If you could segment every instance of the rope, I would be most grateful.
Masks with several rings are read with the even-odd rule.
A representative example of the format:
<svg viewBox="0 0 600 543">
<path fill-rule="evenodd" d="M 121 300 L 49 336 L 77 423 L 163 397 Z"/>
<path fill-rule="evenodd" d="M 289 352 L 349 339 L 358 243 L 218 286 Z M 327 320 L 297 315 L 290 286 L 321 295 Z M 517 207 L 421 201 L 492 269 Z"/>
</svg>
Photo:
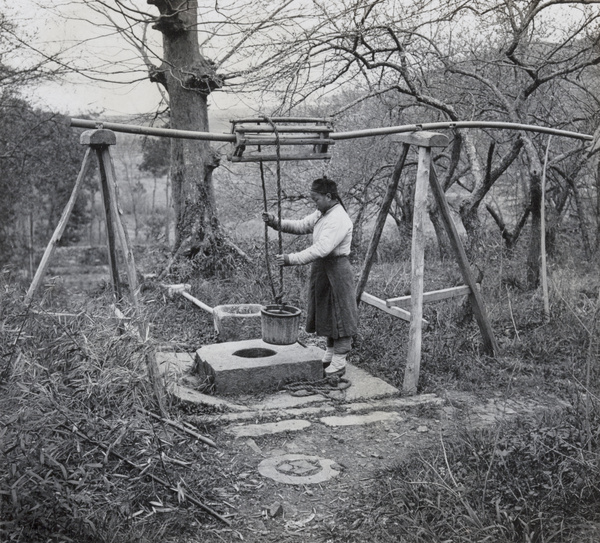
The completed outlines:
<svg viewBox="0 0 600 543">
<path fill-rule="evenodd" d="M 262 116 L 272 127 L 275 135 L 276 145 L 276 151 L 277 197 L 278 238 L 278 250 L 279 254 L 283 254 L 283 243 L 281 227 L 282 219 L 282 204 L 281 167 L 281 149 L 279 133 L 277 127 L 270 117 L 266 116 Z M 280 305 L 283 305 L 282 299 L 283 299 L 284 286 L 283 277 L 283 267 L 279 266 L 279 294 L 275 293 L 273 281 L 272 285 L 275 302 Z M 265 207 L 266 205 L 266 192 L 263 184 L 263 189 L 265 196 Z M 260 162 L 261 166 L 261 172 L 262 170 L 262 162 Z"/>
<path fill-rule="evenodd" d="M 318 393 L 325 395 L 330 392 L 337 391 L 342 391 L 347 389 L 351 386 L 351 382 L 349 380 L 338 375 L 331 375 L 319 380 L 307 381 L 300 381 L 287 384 L 283 388 L 291 393 L 292 396 L 306 396 Z"/>
<path fill-rule="evenodd" d="M 274 281 L 271 270 L 268 247 L 268 226 L 265 222 L 264 227 L 265 260 L 268 276 L 269 282 L 271 287 L 273 298 L 276 299 L 277 297 L 277 293 L 275 287 Z M 261 160 L 259 163 L 261 177 L 261 181 L 263 194 L 263 208 L 265 213 L 268 212 L 267 196 L 265 179 L 264 172 L 263 162 Z M 260 145 L 259 150 L 260 152 Z"/>
</svg>

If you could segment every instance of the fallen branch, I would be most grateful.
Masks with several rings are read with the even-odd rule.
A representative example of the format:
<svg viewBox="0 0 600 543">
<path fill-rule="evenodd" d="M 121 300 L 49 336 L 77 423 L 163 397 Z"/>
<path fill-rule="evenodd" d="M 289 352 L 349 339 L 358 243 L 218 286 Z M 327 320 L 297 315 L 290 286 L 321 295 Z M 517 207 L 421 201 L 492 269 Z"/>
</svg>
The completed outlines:
<svg viewBox="0 0 600 543">
<path fill-rule="evenodd" d="M 94 440 L 77 429 L 73 429 L 67 424 L 63 422 L 62 426 L 81 438 L 98 447 L 106 453 L 111 454 L 129 466 L 140 472 L 140 476 L 144 476 L 149 478 L 159 484 L 177 494 L 180 493 L 178 489 L 173 487 L 166 481 L 147 471 L 145 471 L 133 462 L 119 453 L 101 443 Z M 229 526 L 233 525 L 230 521 L 197 499 L 190 495 L 186 494 L 186 499 L 188 500 L 206 512 Z"/>
<path fill-rule="evenodd" d="M 183 425 L 177 422 L 160 416 L 156 414 L 139 407 L 138 408 L 141 412 L 154 418 L 186 433 L 201 441 L 206 444 L 215 448 L 218 448 L 216 444 L 212 440 L 193 431 L 187 428 Z"/>
</svg>

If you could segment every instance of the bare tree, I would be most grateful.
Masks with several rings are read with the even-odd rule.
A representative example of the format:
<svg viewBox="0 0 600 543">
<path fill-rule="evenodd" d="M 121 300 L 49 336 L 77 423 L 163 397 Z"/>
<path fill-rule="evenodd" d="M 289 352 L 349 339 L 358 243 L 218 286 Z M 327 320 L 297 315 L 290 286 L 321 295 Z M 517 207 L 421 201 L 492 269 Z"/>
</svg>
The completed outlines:
<svg viewBox="0 0 600 543">
<path fill-rule="evenodd" d="M 242 4 L 232 1 L 214 3 L 207 7 L 199 6 L 197 0 L 80 0 L 76 2 L 55 0 L 43 6 L 94 30 L 93 35 L 86 39 L 77 38 L 70 48 L 64 50 L 60 62 L 71 65 L 74 73 L 92 80 L 136 85 L 145 80 L 158 84 L 161 90 L 163 108 L 168 108 L 171 129 L 209 131 L 208 108 L 210 93 L 227 85 L 235 86 L 250 67 L 247 59 L 261 54 L 256 49 L 265 38 L 264 33 L 275 26 L 280 26 L 279 14 L 291 1 L 270 2 L 262 0 Z M 222 233 L 217 214 L 213 184 L 213 171 L 219 165 L 220 157 L 206 141 L 173 139 L 171 143 L 171 179 L 176 228 L 174 254 L 198 255 L 217 257 L 228 244 Z M 81 51 L 113 36 L 115 48 L 93 49 L 93 56 L 81 56 Z"/>
<path fill-rule="evenodd" d="M 289 108 L 313 95 L 361 80 L 367 89 L 366 96 L 386 93 L 412 104 L 411 117 L 419 116 L 422 122 L 468 120 L 508 121 L 520 124 L 540 124 L 576 130 L 589 127 L 590 115 L 583 119 L 576 102 L 588 91 L 580 83 L 600 61 L 598 23 L 600 19 L 600 1 L 533 0 L 523 1 L 478 0 L 471 2 L 452 0 L 443 3 L 425 0 L 405 1 L 401 6 L 390 0 L 354 0 L 349 2 L 313 2 L 318 11 L 317 22 L 296 45 L 292 57 L 297 66 L 293 83 L 286 82 L 279 87 Z M 538 281 L 541 195 L 540 187 L 544 139 L 524 130 L 504 140 L 497 133 L 461 130 L 460 139 L 455 138 L 441 176 L 445 190 L 460 184 L 464 197 L 460 209 L 461 219 L 469 236 L 471 253 L 478 252 L 480 227 L 479 208 L 496 181 L 511 171 L 511 166 L 523 151 L 528 172 L 528 198 L 523 203 L 523 214 L 531 223 L 527 266 L 529 286 L 535 287 Z"/>
</svg>

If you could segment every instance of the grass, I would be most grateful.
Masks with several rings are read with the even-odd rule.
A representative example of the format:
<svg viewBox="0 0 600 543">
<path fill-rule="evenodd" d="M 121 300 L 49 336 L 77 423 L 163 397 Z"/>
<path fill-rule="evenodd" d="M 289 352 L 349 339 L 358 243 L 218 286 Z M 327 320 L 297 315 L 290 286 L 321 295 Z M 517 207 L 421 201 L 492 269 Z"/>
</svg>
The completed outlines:
<svg viewBox="0 0 600 543">
<path fill-rule="evenodd" d="M 219 508 L 218 490 L 234 472 L 218 452 L 144 414 L 161 410 L 148 371 L 149 355 L 162 349 L 187 352 L 214 341 L 212 317 L 180 297 L 170 298 L 155 280 L 145 280 L 141 294 L 145 320 L 150 324 L 150 341 L 141 342 L 132 327 L 118 332 L 108 309 L 111 297 L 103 286 L 76 301 L 58 284 L 45 292 L 43 306 L 49 314 L 28 312 L 21 303 L 22 293 L 13 283 L 5 282 L 0 291 L 0 537 L 1 541 L 90 541 L 94 542 L 171 541 L 210 528 L 219 523 L 186 500 L 187 495 Z M 445 435 L 436 445 L 382 473 L 373 485 L 356 493 L 364 514 L 350 518 L 341 512 L 322 540 L 355 541 L 493 541 L 597 541 L 600 476 L 598 470 L 599 386 L 597 328 L 599 302 L 597 269 L 565 258 L 551 272 L 551 319 L 544 321 L 540 293 L 522 290 L 517 255 L 511 260 L 496 251 L 486 265 L 482 291 L 501 351 L 494 359 L 483 354 L 478 327 L 466 318 L 461 299 L 426 305 L 424 315 L 432 324 L 424 333 L 419 392 L 467 391 L 486 397 L 554 394 L 568 401 L 573 409 L 485 431 L 469 429 L 466 421 L 455 435 Z M 351 357 L 354 363 L 401 389 L 409 324 L 362 304 L 360 328 Z M 191 282 L 193 294 L 209 305 L 270 302 L 273 298 L 259 253 L 248 250 L 255 264 L 242 264 L 232 257 L 209 281 L 193 263 L 179 268 L 172 282 Z M 374 268 L 367 291 L 383 298 L 407 293 L 409 268 L 401 255 L 393 255 L 394 262 L 381 262 Z M 461 283 L 459 273 L 453 264 L 427 261 L 425 283 L 427 291 Z M 285 270 L 286 302 L 304 308 L 305 267 Z M 188 407 L 167 402 L 170 417 L 184 422 Z M 141 258 L 143 271 L 149 271 L 157 256 L 149 251 Z M 158 486 L 146 473 L 165 479 L 177 492 Z M 51 314 L 62 310 L 75 316 L 65 322 Z"/>
<path fill-rule="evenodd" d="M 26 313 L 18 301 L 18 293 L 5 288 L 2 297 L 2 373 L 0 404 L 0 457 L 3 468 L 0 472 L 0 540 L 5 541 L 80 541 L 101 542 L 160 541 L 175 533 L 185 533 L 211 520 L 189 503 L 188 496 L 211 501 L 210 488 L 216 486 L 218 458 L 199 463 L 199 455 L 211 453 L 203 443 L 146 415 L 143 410 L 158 412 L 158 405 L 147 369 L 148 354 L 157 347 L 152 343 L 141 343 L 132 330 L 115 333 L 114 323 L 106 319 L 107 297 L 103 296 L 79 308 L 79 317 L 63 325 L 52 315 Z M 147 476 L 160 477 L 177 490 L 176 494 Z M 177 510 L 177 516 L 165 514 Z"/>
<path fill-rule="evenodd" d="M 598 462 L 598 430 L 590 437 L 583 424 L 584 414 L 575 410 L 520 421 L 491 430 L 464 429 L 458 434 L 441 438 L 438 447 L 424 451 L 382 473 L 374 489 L 357 496 L 354 510 L 363 509 L 363 516 L 336 519 L 337 530 L 336 541 L 359 541 L 369 532 L 371 541 L 418 543 L 448 541 L 463 543 L 487 541 L 498 542 L 596 542 L 600 534 L 600 516 L 597 505 L 600 500 L 600 468 Z"/>
</svg>

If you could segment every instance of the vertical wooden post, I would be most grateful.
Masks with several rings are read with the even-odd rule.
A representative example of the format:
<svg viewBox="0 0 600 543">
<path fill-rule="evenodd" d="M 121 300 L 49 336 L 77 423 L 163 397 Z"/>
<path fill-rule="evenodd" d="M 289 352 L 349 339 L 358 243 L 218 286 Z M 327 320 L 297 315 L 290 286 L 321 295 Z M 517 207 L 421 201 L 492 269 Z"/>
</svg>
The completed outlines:
<svg viewBox="0 0 600 543">
<path fill-rule="evenodd" d="M 400 157 L 396 164 L 388 185 L 387 190 L 374 226 L 373 233 L 367 251 L 359 280 L 356 289 L 356 298 L 357 306 L 360 302 L 361 296 L 366 286 L 374 258 L 388 214 L 396 192 L 410 145 L 404 142 Z"/>
<path fill-rule="evenodd" d="M 80 188 L 90 166 L 90 149 L 88 148 L 85 154 L 80 171 L 74 186 L 69 200 L 64 209 L 58 224 L 46 248 L 43 256 L 34 276 L 24 300 L 27 305 L 31 302 L 46 272 L 49 261 L 53 254 L 57 243 L 61 239 L 77 199 Z"/>
<path fill-rule="evenodd" d="M 117 259 L 116 246 L 115 227 L 113 219 L 111 196 L 105 163 L 103 159 L 102 150 L 105 145 L 93 145 L 98 159 L 100 175 L 100 182 L 105 220 L 105 225 L 107 237 L 109 266 L 113 290 L 117 303 L 121 302 L 122 296 Z M 82 136 L 86 134 L 85 131 Z"/>
<path fill-rule="evenodd" d="M 411 251 L 411 304 L 408 353 L 403 386 L 403 392 L 407 394 L 416 394 L 420 370 L 422 335 L 423 309 L 424 261 L 424 248 L 425 244 L 424 223 L 427 204 L 427 193 L 431 167 L 431 148 L 447 146 L 449 140 L 445 135 L 426 131 L 421 131 L 394 136 L 393 140 L 401 142 L 407 145 L 415 145 L 419 147 L 418 162 L 415 189 L 412 240 Z"/>
<path fill-rule="evenodd" d="M 426 211 L 428 179 L 430 174 L 431 156 L 431 148 L 419 146 L 418 164 L 415 188 L 411 256 L 411 317 L 409 331 L 409 341 L 407 361 L 403 385 L 403 391 L 407 394 L 416 394 L 420 368 L 422 337 L 423 294 L 424 274 L 424 246 L 425 242 L 424 229 L 424 216 Z"/>
<path fill-rule="evenodd" d="M 120 217 L 121 212 L 118 206 L 118 201 L 116 189 L 116 176 L 112 159 L 110 153 L 109 147 L 105 147 L 101 150 L 102 160 L 107 178 L 107 183 L 110 196 L 110 207 L 119 240 L 125 261 L 126 269 L 132 301 L 137 314 L 139 309 L 137 298 L 137 292 L 138 288 L 137 281 L 137 275 L 134 257 L 127 232 L 124 227 Z"/>
</svg>

